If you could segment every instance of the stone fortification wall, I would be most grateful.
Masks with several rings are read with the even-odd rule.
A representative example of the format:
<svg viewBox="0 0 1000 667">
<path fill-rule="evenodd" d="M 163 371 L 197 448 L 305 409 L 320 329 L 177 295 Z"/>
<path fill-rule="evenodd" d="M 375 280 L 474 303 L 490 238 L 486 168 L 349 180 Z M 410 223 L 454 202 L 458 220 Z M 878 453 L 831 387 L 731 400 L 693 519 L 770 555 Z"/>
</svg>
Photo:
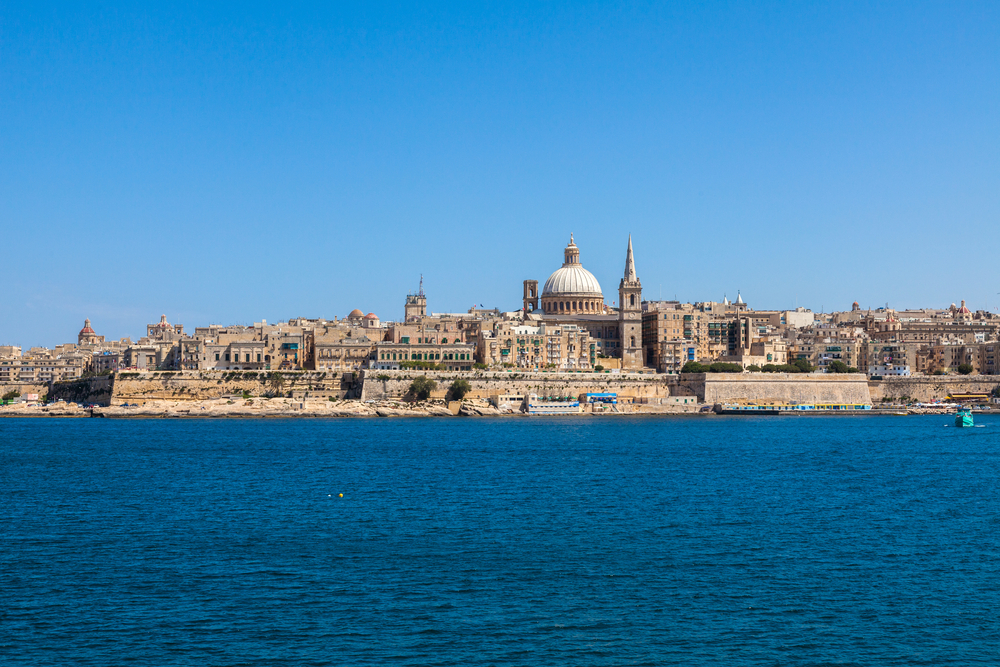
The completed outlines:
<svg viewBox="0 0 1000 667">
<path fill-rule="evenodd" d="M 1000 384 L 1000 376 L 936 376 L 892 377 L 869 382 L 870 391 L 873 399 L 877 404 L 885 399 L 921 402 L 928 402 L 938 399 L 944 399 L 950 394 L 973 393 L 990 393 Z"/>
<path fill-rule="evenodd" d="M 437 390 L 431 394 L 431 398 L 444 398 L 452 382 L 457 379 L 467 380 L 472 388 L 466 397 L 486 399 L 495 395 L 527 394 L 573 396 L 590 392 L 615 392 L 621 397 L 654 402 L 671 395 L 671 376 L 648 374 L 504 372 L 494 371 L 470 372 L 443 372 L 404 370 L 396 371 L 366 370 L 362 372 L 362 388 L 361 397 L 366 400 L 396 399 L 404 396 L 415 378 L 425 376 L 437 382 Z"/>
<path fill-rule="evenodd" d="M 691 390 L 706 403 L 711 404 L 735 401 L 761 401 L 836 404 L 868 404 L 872 402 L 866 376 L 862 374 L 798 374 L 772 373 L 708 374 L 682 374 L 680 383 Z"/>
<path fill-rule="evenodd" d="M 248 392 L 253 396 L 295 396 L 319 398 L 333 397 L 340 400 L 349 394 L 354 383 L 353 373 L 339 374 L 328 372 L 295 372 L 291 371 L 271 372 L 184 371 L 179 372 L 119 373 L 114 380 L 110 403 L 115 405 L 126 403 L 142 405 L 146 400 L 201 400 Z M 280 381 L 275 382 L 275 377 L 280 377 Z"/>
<path fill-rule="evenodd" d="M 12 383 L 0 383 L 0 396 L 12 391 L 18 392 L 22 397 L 31 394 L 37 394 L 41 397 L 49 394 L 49 386 L 45 383 L 39 384 L 31 383 L 10 382 Z"/>
<path fill-rule="evenodd" d="M 61 399 L 67 402 L 85 404 L 109 405 L 112 393 L 113 380 L 112 376 L 100 376 L 90 378 L 54 383 L 50 392 L 50 400 L 56 400 Z"/>
</svg>

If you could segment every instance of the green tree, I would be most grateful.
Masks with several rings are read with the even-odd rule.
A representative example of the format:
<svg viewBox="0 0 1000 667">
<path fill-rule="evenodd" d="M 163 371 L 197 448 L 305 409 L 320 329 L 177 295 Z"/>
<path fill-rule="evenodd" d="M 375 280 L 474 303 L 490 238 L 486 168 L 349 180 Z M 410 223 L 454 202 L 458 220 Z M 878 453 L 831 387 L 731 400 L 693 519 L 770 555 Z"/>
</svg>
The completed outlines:
<svg viewBox="0 0 1000 667">
<path fill-rule="evenodd" d="M 597 372 L 602 372 L 604 369 L 603 365 L 598 364 L 594 366 L 594 370 Z"/>
<path fill-rule="evenodd" d="M 796 366 L 800 372 L 809 373 L 813 371 L 814 367 L 805 359 L 797 359 L 792 365 Z"/>
<path fill-rule="evenodd" d="M 714 362 L 708 366 L 708 372 L 715 373 L 743 373 L 743 368 L 739 363 L 721 362 Z"/>
<path fill-rule="evenodd" d="M 416 400 L 421 401 L 426 400 L 437 387 L 437 383 L 435 381 L 425 377 L 419 377 L 411 382 L 408 393 Z"/>
<path fill-rule="evenodd" d="M 856 374 L 860 372 L 858 368 L 854 367 L 849 367 L 847 372 L 850 373 Z"/>
<path fill-rule="evenodd" d="M 453 382 L 449 388 L 447 396 L 448 400 L 462 400 L 471 389 L 471 386 L 469 382 L 463 379 L 458 379 Z"/>
<path fill-rule="evenodd" d="M 827 368 L 827 372 L 834 373 L 849 373 L 849 367 L 843 362 L 836 360 L 830 363 Z"/>
<path fill-rule="evenodd" d="M 747 366 L 746 370 L 750 372 L 760 372 L 762 371 L 761 367 L 755 364 L 750 364 L 752 365 Z"/>
<path fill-rule="evenodd" d="M 974 368 L 971 364 L 967 363 L 962 363 L 957 368 L 958 372 L 963 375 L 967 375 L 971 374 L 974 370 Z"/>
<path fill-rule="evenodd" d="M 12 390 L 2 395 L 2 400 L 6 402 L 14 399 L 20 397 L 20 392 L 16 390 Z"/>
<path fill-rule="evenodd" d="M 689 361 L 681 368 L 681 373 L 703 373 L 708 372 L 708 367 L 698 362 L 694 361 Z"/>
</svg>

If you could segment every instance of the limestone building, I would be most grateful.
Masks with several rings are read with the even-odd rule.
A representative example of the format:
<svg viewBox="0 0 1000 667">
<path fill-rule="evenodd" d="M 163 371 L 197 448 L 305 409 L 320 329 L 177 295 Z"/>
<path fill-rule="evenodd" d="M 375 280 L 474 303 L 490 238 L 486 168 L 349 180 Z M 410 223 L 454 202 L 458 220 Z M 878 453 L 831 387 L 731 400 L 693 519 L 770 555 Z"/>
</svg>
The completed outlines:
<svg viewBox="0 0 1000 667">
<path fill-rule="evenodd" d="M 644 364 L 642 329 L 642 307 L 641 284 L 636 273 L 631 240 L 628 242 L 624 273 L 619 285 L 620 308 L 614 309 L 606 306 L 600 284 L 594 275 L 584 268 L 580 260 L 580 251 L 572 235 L 564 251 L 564 262 L 545 282 L 539 296 L 536 280 L 524 280 L 522 293 L 523 317 L 526 325 L 537 326 L 544 324 L 553 326 L 572 324 L 587 332 L 594 345 L 595 361 L 603 357 L 620 357 L 623 369 L 641 369 Z"/>
</svg>

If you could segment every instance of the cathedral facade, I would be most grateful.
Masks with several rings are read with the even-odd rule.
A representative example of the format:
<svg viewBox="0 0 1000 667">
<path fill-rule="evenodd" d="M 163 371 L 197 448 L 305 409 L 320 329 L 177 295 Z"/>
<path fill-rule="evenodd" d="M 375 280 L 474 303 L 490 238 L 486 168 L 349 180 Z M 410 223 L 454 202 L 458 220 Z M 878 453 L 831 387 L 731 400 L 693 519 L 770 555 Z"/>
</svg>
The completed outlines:
<svg viewBox="0 0 1000 667">
<path fill-rule="evenodd" d="M 537 280 L 525 280 L 523 284 L 523 311 L 526 322 L 553 324 L 573 324 L 587 331 L 597 341 L 599 355 L 621 359 L 623 369 L 638 369 L 643 367 L 641 291 L 641 283 L 636 273 L 631 238 L 629 236 L 624 272 L 618 288 L 619 307 L 615 308 L 607 305 L 599 282 L 593 274 L 584 268 L 580 260 L 580 251 L 572 236 L 564 251 L 564 264 L 546 279 L 540 294 Z"/>
</svg>

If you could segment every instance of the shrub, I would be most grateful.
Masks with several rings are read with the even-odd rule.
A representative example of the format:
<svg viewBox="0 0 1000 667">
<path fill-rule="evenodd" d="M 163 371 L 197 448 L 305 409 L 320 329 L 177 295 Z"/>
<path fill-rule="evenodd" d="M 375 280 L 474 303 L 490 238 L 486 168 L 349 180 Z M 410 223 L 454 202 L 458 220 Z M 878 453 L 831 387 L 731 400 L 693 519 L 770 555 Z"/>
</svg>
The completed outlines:
<svg viewBox="0 0 1000 667">
<path fill-rule="evenodd" d="M 20 397 L 20 392 L 16 390 L 11 390 L 6 393 L 1 397 L 3 401 L 9 401 L 14 399 Z"/>
<path fill-rule="evenodd" d="M 747 366 L 746 370 L 750 372 L 761 372 L 761 367 L 755 364 L 750 364 L 752 365 Z"/>
<path fill-rule="evenodd" d="M 468 381 L 461 379 L 457 379 L 450 385 L 448 392 L 448 400 L 462 400 L 471 389 L 471 385 Z"/>
<path fill-rule="evenodd" d="M 699 363 L 695 361 L 689 361 L 681 368 L 681 373 L 703 373 L 708 372 L 708 367 Z"/>
<path fill-rule="evenodd" d="M 848 373 L 850 369 L 846 364 L 840 361 L 835 360 L 830 363 L 827 367 L 827 372 L 834 373 Z"/>
<path fill-rule="evenodd" d="M 245 399 L 249 399 L 251 398 L 251 394 L 249 391 L 245 390 L 242 393 L 242 398 Z"/>
<path fill-rule="evenodd" d="M 478 363 L 478 362 L 473 364 L 473 368 L 477 370 L 484 370 L 488 368 L 487 364 L 483 363 Z"/>
<path fill-rule="evenodd" d="M 957 369 L 958 372 L 963 375 L 967 375 L 971 374 L 974 370 L 974 368 L 971 364 L 963 363 L 958 366 Z"/>
<path fill-rule="evenodd" d="M 437 383 L 435 381 L 425 377 L 419 377 L 412 381 L 409 387 L 408 393 L 414 397 L 418 401 L 426 400 L 437 387 Z"/>
<path fill-rule="evenodd" d="M 594 370 L 597 372 L 600 372 L 604 370 L 604 369 L 603 365 L 597 364 L 599 365 L 594 366 Z"/>
</svg>

